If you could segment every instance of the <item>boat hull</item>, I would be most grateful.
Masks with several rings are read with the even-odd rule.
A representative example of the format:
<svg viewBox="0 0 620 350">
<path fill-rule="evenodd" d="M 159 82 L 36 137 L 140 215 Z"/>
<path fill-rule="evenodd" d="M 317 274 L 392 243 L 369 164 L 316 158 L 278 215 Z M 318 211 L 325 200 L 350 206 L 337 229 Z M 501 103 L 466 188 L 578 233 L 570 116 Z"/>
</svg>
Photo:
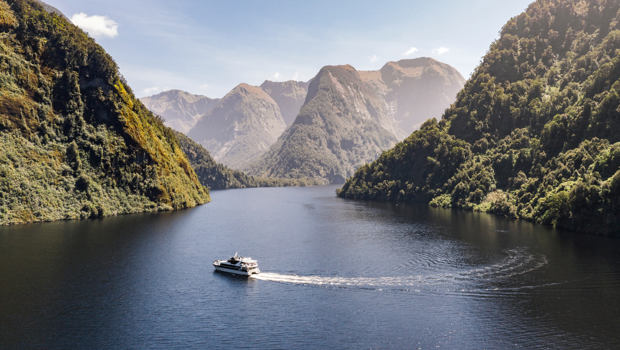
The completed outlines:
<svg viewBox="0 0 620 350">
<path fill-rule="evenodd" d="M 253 274 L 256 274 L 260 272 L 258 271 L 249 271 L 251 272 L 245 271 L 232 269 L 224 267 L 218 265 L 214 265 L 215 270 L 221 272 L 233 274 L 243 276 L 249 277 Z"/>
</svg>

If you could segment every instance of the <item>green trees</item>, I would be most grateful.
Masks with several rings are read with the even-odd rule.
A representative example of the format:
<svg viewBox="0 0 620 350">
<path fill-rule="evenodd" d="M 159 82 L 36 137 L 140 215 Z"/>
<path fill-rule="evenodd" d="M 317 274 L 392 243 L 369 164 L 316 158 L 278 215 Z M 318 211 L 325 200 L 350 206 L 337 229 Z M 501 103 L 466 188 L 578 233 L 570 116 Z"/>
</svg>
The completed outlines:
<svg viewBox="0 0 620 350">
<path fill-rule="evenodd" d="M 240 171 L 233 170 L 215 161 L 206 149 L 188 137 L 181 133 L 175 132 L 177 138 L 180 146 L 187 156 L 193 168 L 202 184 L 212 190 L 216 190 L 236 188 L 266 187 L 287 186 L 298 186 L 313 185 L 317 183 L 310 180 L 302 179 L 291 179 L 265 178 L 250 176 Z"/>
<path fill-rule="evenodd" d="M 463 208 L 483 211 L 550 224 L 569 229 L 604 234 L 620 235 L 620 211 L 617 179 L 620 165 L 617 160 L 620 136 L 620 4 L 610 0 L 581 1 L 539 0 L 529 6 L 527 11 L 509 21 L 453 104 L 439 122 L 431 121 L 371 164 L 361 168 L 339 191 L 340 196 L 350 198 L 424 202 L 434 206 Z"/>
<path fill-rule="evenodd" d="M 185 208 L 209 201 L 209 193 L 200 183 L 171 131 L 136 99 L 119 74 L 116 64 L 99 45 L 61 15 L 47 12 L 39 2 L 31 0 L 0 0 L 0 137 L 0 224 L 94 217 L 127 213 Z"/>
</svg>

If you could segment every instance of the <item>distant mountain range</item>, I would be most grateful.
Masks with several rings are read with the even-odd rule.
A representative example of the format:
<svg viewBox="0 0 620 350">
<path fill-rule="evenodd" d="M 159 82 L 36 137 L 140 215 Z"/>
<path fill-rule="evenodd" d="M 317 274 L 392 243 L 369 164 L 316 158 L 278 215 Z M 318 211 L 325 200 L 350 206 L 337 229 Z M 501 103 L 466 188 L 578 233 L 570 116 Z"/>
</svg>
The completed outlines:
<svg viewBox="0 0 620 350">
<path fill-rule="evenodd" d="M 195 126 L 188 132 L 188 136 L 200 143 L 213 154 L 216 160 L 237 169 L 244 168 L 249 160 L 254 159 L 264 153 L 285 129 L 286 125 L 282 117 L 277 103 L 264 91 L 259 87 L 251 86 L 247 84 L 240 84 L 216 103 L 215 107 L 201 117 Z"/>
<path fill-rule="evenodd" d="M 318 183 L 308 179 L 294 179 L 264 178 L 252 176 L 246 174 L 240 171 L 231 169 L 224 165 L 216 162 L 205 148 L 180 132 L 174 132 L 177 138 L 180 146 L 183 151 L 187 156 L 201 183 L 210 189 L 216 190 L 236 188 L 267 187 L 300 186 L 317 185 Z"/>
<path fill-rule="evenodd" d="M 429 118 L 441 115 L 444 111 L 455 99 L 457 94 L 464 85 L 465 81 L 461 74 L 453 67 L 430 58 L 418 58 L 386 63 L 379 71 L 359 71 L 362 80 L 374 88 L 385 100 L 388 105 L 388 112 L 391 118 L 396 119 L 397 137 L 401 139 L 407 136 Z"/>
<path fill-rule="evenodd" d="M 250 172 L 258 175 L 280 177 L 299 177 L 320 178 L 327 182 L 340 183 L 353 173 L 356 167 L 376 158 L 384 150 L 396 143 L 396 125 L 388 112 L 388 106 L 376 90 L 362 81 L 359 73 L 352 66 L 326 66 L 311 81 L 305 103 L 295 121 L 285 132 L 274 146 L 262 157 L 255 162 Z"/>
<path fill-rule="evenodd" d="M 236 169 L 243 169 L 267 151 L 287 127 L 292 123 L 305 99 L 308 83 L 293 81 L 278 82 L 266 81 L 259 87 L 241 83 L 221 99 L 211 99 L 205 96 L 195 95 L 178 90 L 167 91 L 153 96 L 142 98 L 143 103 L 155 113 L 161 116 L 167 125 L 188 135 L 210 151 L 216 160 Z"/>
<path fill-rule="evenodd" d="M 165 124 L 174 129 L 183 133 L 187 133 L 197 122 L 201 117 L 210 111 L 216 106 L 218 99 L 212 99 L 205 96 L 191 94 L 180 90 L 169 90 L 153 96 L 142 98 L 141 101 L 154 113 L 164 118 Z"/>
<path fill-rule="evenodd" d="M 422 121 L 435 113 L 440 114 L 455 98 L 464 81 L 463 77 L 453 68 L 430 58 L 420 58 L 387 63 L 380 71 L 365 71 L 359 72 L 350 66 L 326 66 L 311 80 L 306 99 L 296 120 L 263 157 L 253 163 L 249 173 L 265 176 L 318 178 L 327 183 L 341 183 L 360 166 L 375 159 L 385 150 L 409 133 Z"/>
<path fill-rule="evenodd" d="M 242 83 L 221 99 L 212 99 L 175 90 L 142 99 L 146 106 L 163 118 L 168 125 L 186 134 L 209 150 L 216 160 L 237 169 L 245 169 L 256 175 L 292 178 L 313 178 L 322 182 L 342 182 L 359 166 L 376 158 L 379 154 L 418 127 L 423 120 L 440 114 L 449 106 L 464 83 L 463 77 L 453 67 L 430 58 L 420 58 L 388 63 L 378 71 L 358 71 L 350 66 L 326 66 L 309 83 L 294 81 L 279 82 L 265 81 L 259 88 Z"/>
<path fill-rule="evenodd" d="M 306 98 L 309 82 L 291 81 L 280 82 L 266 81 L 259 86 L 270 96 L 271 96 L 278 105 L 283 119 L 287 127 L 293 123 L 298 114 L 300 109 Z"/>
</svg>

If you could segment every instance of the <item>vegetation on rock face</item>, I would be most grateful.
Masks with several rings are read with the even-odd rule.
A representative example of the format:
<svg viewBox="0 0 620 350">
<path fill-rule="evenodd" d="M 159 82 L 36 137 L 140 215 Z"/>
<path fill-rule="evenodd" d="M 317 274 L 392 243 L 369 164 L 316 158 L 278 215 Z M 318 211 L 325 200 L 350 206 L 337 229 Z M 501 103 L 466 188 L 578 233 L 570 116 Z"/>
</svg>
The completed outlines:
<svg viewBox="0 0 620 350">
<path fill-rule="evenodd" d="M 291 179 L 263 178 L 250 176 L 240 171 L 233 170 L 215 161 L 206 149 L 186 136 L 180 133 L 176 133 L 177 138 L 180 146 L 187 156 L 199 179 L 203 185 L 213 190 L 217 190 L 237 188 L 268 187 L 299 186 L 303 186 L 316 185 L 316 182 L 306 179 Z"/>
<path fill-rule="evenodd" d="M 209 193 L 200 183 L 171 130 L 167 128 L 135 98 L 118 72 L 116 64 L 94 40 L 57 13 L 48 11 L 34 0 L 0 0 L 0 139 L 0 224 L 6 224 L 94 217 L 139 212 L 178 209 L 197 205 L 209 201 Z"/>
<path fill-rule="evenodd" d="M 376 161 L 359 169 L 337 193 L 344 198 L 423 202 L 436 206 L 472 209 L 549 224 L 568 229 L 603 234 L 620 235 L 620 5 L 616 0 L 539 0 L 529 6 L 526 12 L 510 20 L 464 88 L 440 121 L 430 120 L 405 140 L 386 152 Z"/>
</svg>

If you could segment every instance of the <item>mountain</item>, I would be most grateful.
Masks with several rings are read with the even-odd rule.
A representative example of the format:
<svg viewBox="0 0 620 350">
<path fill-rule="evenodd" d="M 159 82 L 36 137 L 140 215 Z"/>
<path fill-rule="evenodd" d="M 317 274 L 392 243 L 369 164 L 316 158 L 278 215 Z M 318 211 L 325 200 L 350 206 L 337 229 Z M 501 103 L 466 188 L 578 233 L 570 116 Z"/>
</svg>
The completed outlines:
<svg viewBox="0 0 620 350">
<path fill-rule="evenodd" d="M 248 175 L 240 171 L 233 170 L 215 161 L 206 149 L 183 134 L 178 132 L 175 132 L 181 148 L 187 156 L 201 183 L 210 189 L 217 190 L 236 188 L 267 187 L 300 186 L 315 185 L 316 183 L 308 180 L 296 179 L 261 178 Z"/>
<path fill-rule="evenodd" d="M 264 153 L 277 139 L 287 126 L 292 123 L 305 99 L 307 92 L 308 83 L 293 81 L 278 82 L 266 81 L 259 87 L 241 83 L 222 99 L 212 99 L 205 96 L 195 95 L 179 90 L 171 90 L 140 99 L 150 110 L 164 119 L 166 124 L 174 129 L 189 135 L 211 151 L 217 160 L 235 168 L 245 168 L 252 161 Z M 201 119 L 200 126 L 195 126 Z"/>
<path fill-rule="evenodd" d="M 181 148 L 187 156 L 201 183 L 205 186 L 212 190 L 216 190 L 234 188 L 256 187 L 253 178 L 240 171 L 236 171 L 216 162 L 211 156 L 208 151 L 185 135 L 176 131 L 176 135 Z"/>
<path fill-rule="evenodd" d="M 397 62 L 388 62 L 378 71 L 361 71 L 360 75 L 363 80 L 375 88 L 383 97 L 390 107 L 388 111 L 397 122 L 398 130 L 396 136 L 400 139 L 404 138 L 417 128 L 427 119 L 441 115 L 454 101 L 458 92 L 462 89 L 465 81 L 461 74 L 453 67 L 430 58 L 421 58 L 401 60 Z"/>
<path fill-rule="evenodd" d="M 341 183 L 360 166 L 375 159 L 383 151 L 390 147 L 399 139 L 403 138 L 433 113 L 441 114 L 450 104 L 465 81 L 453 67 L 428 58 L 421 58 L 387 63 L 380 71 L 358 71 L 350 66 L 325 66 L 310 83 L 307 96 L 298 116 L 290 127 L 261 159 L 252 164 L 249 172 L 264 176 L 316 178 L 329 183 Z"/>
<path fill-rule="evenodd" d="M 354 74 L 354 80 L 343 79 L 344 85 L 334 80 L 344 90 L 334 99 L 324 94 L 320 97 L 308 95 L 309 83 L 290 81 L 281 82 L 265 81 L 259 88 L 242 83 L 221 100 L 213 100 L 179 91 L 170 91 L 142 99 L 148 107 L 166 120 L 170 126 L 187 134 L 209 150 L 216 160 L 237 169 L 247 169 L 255 175 L 293 178 L 324 182 L 343 182 L 357 167 L 375 158 L 383 151 L 407 135 L 429 117 L 440 114 L 449 106 L 464 83 L 464 78 L 452 67 L 428 57 L 387 63 L 380 71 L 359 71 L 347 66 Z M 350 98 L 346 105 L 334 106 L 334 111 L 344 107 L 345 118 L 337 122 L 339 128 L 329 128 L 336 135 L 322 135 L 328 130 L 319 130 L 328 124 L 309 126 L 304 121 L 294 124 L 304 105 L 310 103 L 316 111 L 320 104 L 330 106 Z M 275 143 L 286 127 L 294 126 L 293 130 L 281 136 L 294 139 Z M 358 90 L 357 94 L 346 91 L 352 81 L 352 88 Z M 336 112 L 326 119 L 334 120 L 339 118 Z M 205 106 L 198 108 L 196 101 L 205 102 Z M 357 119 L 357 124 L 351 124 L 347 118 Z M 197 123 L 189 132 L 186 128 L 192 123 Z M 270 147 L 275 149 L 268 155 L 264 155 Z M 319 139 L 330 142 L 321 146 Z M 364 107 L 362 100 L 371 102 Z M 329 108 L 319 108 L 328 113 Z M 329 69 L 338 70 L 337 65 Z M 353 130 L 360 125 L 361 130 Z M 322 87 L 329 82 L 327 78 Z M 284 121 L 284 128 L 279 119 Z"/>
<path fill-rule="evenodd" d="M 207 112 L 189 132 L 187 135 L 208 149 L 217 161 L 233 168 L 240 169 L 245 168 L 247 164 L 265 152 L 277 139 L 286 127 L 277 104 L 265 91 L 258 87 L 245 84 L 240 84 L 220 100 L 216 104 L 211 111 Z"/>
<path fill-rule="evenodd" d="M 339 191 L 339 196 L 346 198 L 428 203 L 433 206 L 463 208 L 518 218 L 578 231 L 620 236 L 620 50 L 620 2 L 613 0 L 539 0 L 530 5 L 525 12 L 509 21 L 457 98 L 456 102 L 444 113 L 441 121 L 429 120 L 418 130 L 372 163 L 361 168 Z"/>
<path fill-rule="evenodd" d="M 356 167 L 376 158 L 382 151 L 396 142 L 394 121 L 388 118 L 387 105 L 380 95 L 360 78 L 360 74 L 352 66 L 329 66 L 322 68 L 309 84 L 306 100 L 295 121 L 263 157 L 252 166 L 251 173 L 263 176 L 296 178 L 303 177 L 321 179 L 325 182 L 342 183 L 344 179 L 352 174 Z"/>
<path fill-rule="evenodd" d="M 259 85 L 265 92 L 271 96 L 278 105 L 283 119 L 287 126 L 289 126 L 293 123 L 299 112 L 306 98 L 309 83 L 296 81 L 275 82 L 266 80 L 263 84 Z"/>
<path fill-rule="evenodd" d="M 38 0 L 35 1 L 40 4 L 43 8 L 46 11 L 51 14 L 55 14 L 62 17 L 66 18 L 63 13 L 54 7 L 42 1 Z"/>
<path fill-rule="evenodd" d="M 169 90 L 155 95 L 142 98 L 141 100 L 150 110 L 164 119 L 166 124 L 176 130 L 186 133 L 192 128 L 201 117 L 207 114 L 216 106 L 219 99 L 213 99 L 200 95 L 196 95 L 180 90 Z M 275 101 L 278 106 L 281 115 L 286 125 L 292 124 L 304 102 L 307 92 L 308 82 L 292 81 L 276 82 L 267 80 L 259 87 L 265 92 Z"/>
<path fill-rule="evenodd" d="M 147 108 L 164 119 L 166 125 L 181 132 L 186 133 L 196 124 L 199 118 L 207 113 L 214 108 L 218 100 L 209 98 L 205 96 L 191 94 L 180 90 L 170 90 L 151 96 L 142 98 L 141 101 Z"/>
<path fill-rule="evenodd" d="M 172 132 L 137 100 L 118 72 L 117 66 L 107 53 L 82 31 L 56 12 L 48 12 L 39 2 L 31 0 L 0 0 L 0 60 L 3 68 L 0 74 L 0 157 L 0 224 L 7 224 L 93 217 L 139 212 L 181 209 L 208 202 L 209 192 L 200 183 Z"/>
</svg>

